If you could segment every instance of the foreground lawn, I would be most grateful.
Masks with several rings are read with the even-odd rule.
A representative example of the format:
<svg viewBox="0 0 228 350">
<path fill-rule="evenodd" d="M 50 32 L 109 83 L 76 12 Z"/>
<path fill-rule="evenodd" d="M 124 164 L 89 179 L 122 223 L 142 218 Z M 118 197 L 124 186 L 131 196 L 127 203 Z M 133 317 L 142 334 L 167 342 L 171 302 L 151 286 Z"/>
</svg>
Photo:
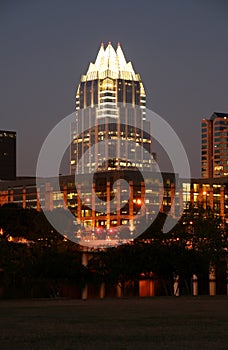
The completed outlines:
<svg viewBox="0 0 228 350">
<path fill-rule="evenodd" d="M 52 349 L 56 350 L 101 349 L 117 350 L 132 349 L 152 349 L 211 350 L 228 350 L 228 297 L 217 297 L 213 298 L 207 297 L 190 298 L 156 297 L 158 298 L 134 299 L 111 299 L 82 301 L 78 300 L 58 300 L 0 301 L 0 350 L 15 350 Z"/>
</svg>

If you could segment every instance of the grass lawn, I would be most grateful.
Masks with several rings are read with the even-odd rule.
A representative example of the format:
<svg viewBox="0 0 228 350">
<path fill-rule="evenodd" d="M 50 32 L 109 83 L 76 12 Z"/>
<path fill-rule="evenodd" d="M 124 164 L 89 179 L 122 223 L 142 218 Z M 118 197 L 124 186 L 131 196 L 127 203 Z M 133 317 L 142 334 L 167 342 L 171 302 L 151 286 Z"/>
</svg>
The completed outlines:
<svg viewBox="0 0 228 350">
<path fill-rule="evenodd" d="M 77 300 L 34 300 L 0 301 L 0 350 L 19 350 L 52 349 L 56 350 L 101 349 L 115 350 L 134 349 L 142 349 L 208 350 L 228 350 L 228 297 L 202 297 L 192 298 L 182 297 L 178 298 L 170 297 L 150 298 L 89 300 L 85 301 Z"/>
</svg>

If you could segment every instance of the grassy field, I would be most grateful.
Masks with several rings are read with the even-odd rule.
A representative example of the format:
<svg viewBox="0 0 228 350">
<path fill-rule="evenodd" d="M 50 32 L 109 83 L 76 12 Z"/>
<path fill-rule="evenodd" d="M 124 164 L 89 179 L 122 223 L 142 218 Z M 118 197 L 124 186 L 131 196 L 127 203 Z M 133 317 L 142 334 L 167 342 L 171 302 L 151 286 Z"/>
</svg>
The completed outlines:
<svg viewBox="0 0 228 350">
<path fill-rule="evenodd" d="M 78 349 L 113 349 L 117 350 L 132 349 L 152 349 L 211 350 L 228 350 L 228 297 L 204 297 L 190 298 L 156 297 L 158 298 L 134 299 L 111 299 L 82 301 L 78 300 L 42 300 L 0 301 L 0 349 L 14 350 L 53 349 L 57 350 Z"/>
</svg>

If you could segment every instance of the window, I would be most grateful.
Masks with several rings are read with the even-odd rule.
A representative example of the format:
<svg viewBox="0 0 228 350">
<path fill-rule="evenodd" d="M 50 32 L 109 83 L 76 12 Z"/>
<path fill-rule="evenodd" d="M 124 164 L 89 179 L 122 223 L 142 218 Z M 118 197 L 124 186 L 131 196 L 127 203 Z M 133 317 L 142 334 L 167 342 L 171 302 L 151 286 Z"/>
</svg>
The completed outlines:
<svg viewBox="0 0 228 350">
<path fill-rule="evenodd" d="M 213 129 L 216 131 L 219 130 L 223 130 L 225 128 L 221 126 L 217 126 Z"/>
</svg>

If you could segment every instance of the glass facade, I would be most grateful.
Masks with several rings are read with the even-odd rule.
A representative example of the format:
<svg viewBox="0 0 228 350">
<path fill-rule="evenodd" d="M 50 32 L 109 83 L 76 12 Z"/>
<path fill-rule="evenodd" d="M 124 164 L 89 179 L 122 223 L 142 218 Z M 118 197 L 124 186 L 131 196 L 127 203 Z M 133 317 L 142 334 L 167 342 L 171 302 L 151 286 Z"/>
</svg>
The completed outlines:
<svg viewBox="0 0 228 350">
<path fill-rule="evenodd" d="M 90 64 L 87 74 L 83 76 L 77 90 L 76 99 L 76 120 L 75 125 L 72 129 L 71 162 L 71 174 L 80 174 L 103 170 L 119 170 L 123 168 L 133 168 L 137 167 L 141 169 L 150 170 L 154 168 L 148 153 L 152 154 L 152 148 L 151 127 L 145 116 L 146 98 L 145 91 L 140 76 L 134 72 L 132 65 L 126 62 L 124 55 L 119 45 L 118 46 L 116 52 L 109 43 L 105 51 L 102 45 L 95 62 Z M 148 130 L 148 133 L 141 131 Z"/>
<path fill-rule="evenodd" d="M 204 178 L 217 178 L 225 176 L 228 176 L 227 161 L 227 156 L 228 144 L 227 140 L 228 128 L 228 114 L 222 113 L 214 113 L 209 120 L 203 119 L 201 133 L 202 131 L 202 149 L 201 154 L 202 176 Z"/>
</svg>

